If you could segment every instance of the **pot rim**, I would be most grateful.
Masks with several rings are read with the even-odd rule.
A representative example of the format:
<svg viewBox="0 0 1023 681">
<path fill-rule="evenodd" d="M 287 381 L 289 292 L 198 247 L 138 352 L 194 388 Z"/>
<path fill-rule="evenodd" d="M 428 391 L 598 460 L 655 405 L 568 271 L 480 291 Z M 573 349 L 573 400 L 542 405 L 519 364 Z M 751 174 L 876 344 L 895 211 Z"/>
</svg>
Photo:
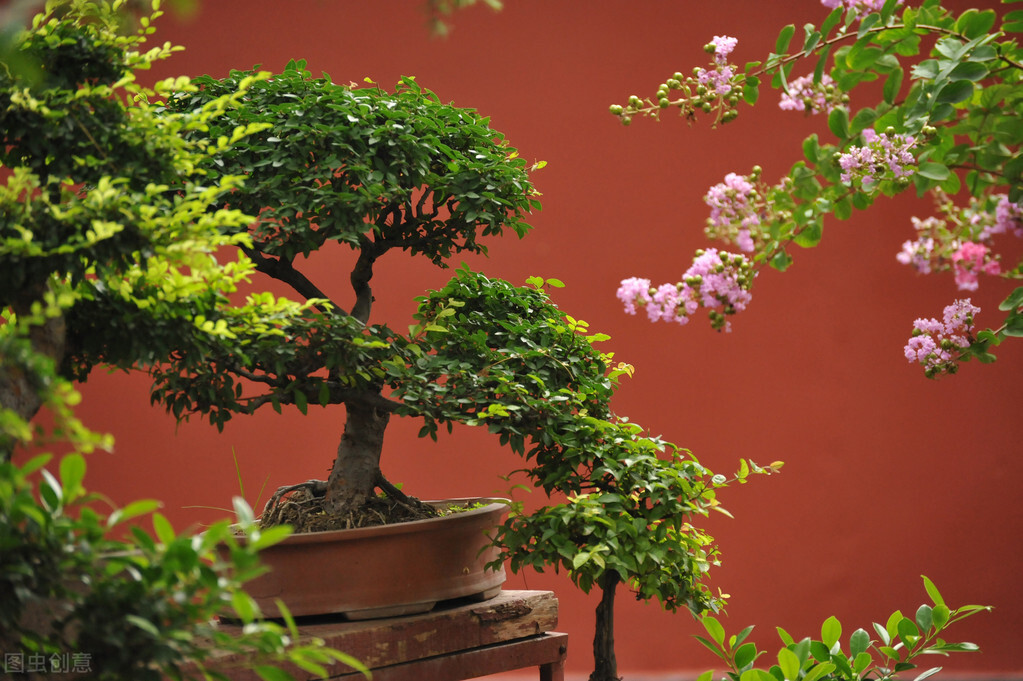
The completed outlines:
<svg viewBox="0 0 1023 681">
<path fill-rule="evenodd" d="M 412 532 L 428 532 L 436 529 L 441 525 L 459 521 L 464 522 L 475 522 L 479 516 L 492 514 L 509 507 L 512 502 L 508 499 L 497 497 L 458 497 L 436 500 L 423 500 L 426 504 L 454 506 L 466 504 L 487 503 L 483 506 L 445 516 L 356 528 L 293 533 L 282 541 L 289 544 L 310 543 L 348 539 L 352 540 Z"/>
</svg>

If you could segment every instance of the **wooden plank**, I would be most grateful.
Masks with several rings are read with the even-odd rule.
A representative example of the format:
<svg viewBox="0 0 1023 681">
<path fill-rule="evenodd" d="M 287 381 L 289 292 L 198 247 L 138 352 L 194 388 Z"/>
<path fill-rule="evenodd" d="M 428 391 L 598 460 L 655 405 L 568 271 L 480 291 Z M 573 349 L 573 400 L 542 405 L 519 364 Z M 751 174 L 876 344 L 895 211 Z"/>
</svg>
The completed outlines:
<svg viewBox="0 0 1023 681">
<path fill-rule="evenodd" d="M 301 635 L 322 638 L 329 647 L 341 650 L 355 657 L 371 668 L 391 665 L 536 635 L 555 629 L 557 622 L 557 600 L 552 592 L 508 591 L 486 602 L 468 604 L 407 617 L 351 622 L 305 624 L 300 627 Z"/>
<path fill-rule="evenodd" d="M 372 669 L 383 667 L 451 654 L 539 635 L 553 630 L 557 626 L 558 602 L 552 591 L 502 591 L 498 596 L 483 602 L 453 603 L 426 613 L 410 616 L 352 622 L 333 618 L 302 618 L 298 623 L 300 639 L 320 638 L 329 646 L 351 655 Z M 210 666 L 226 671 L 231 679 L 238 681 L 256 680 L 259 676 L 238 667 L 245 661 L 234 656 L 227 656 Z M 227 632 L 240 627 L 225 624 L 221 627 Z M 306 678 L 307 674 L 298 670 L 291 670 L 299 678 Z"/>
<path fill-rule="evenodd" d="M 528 667 L 539 667 L 539 678 L 545 681 L 564 681 L 564 663 L 567 652 L 567 633 L 549 632 L 531 637 L 385 667 L 372 669 L 373 681 L 458 681 Z M 333 679 L 352 680 L 363 677 L 353 672 L 329 677 Z"/>
</svg>

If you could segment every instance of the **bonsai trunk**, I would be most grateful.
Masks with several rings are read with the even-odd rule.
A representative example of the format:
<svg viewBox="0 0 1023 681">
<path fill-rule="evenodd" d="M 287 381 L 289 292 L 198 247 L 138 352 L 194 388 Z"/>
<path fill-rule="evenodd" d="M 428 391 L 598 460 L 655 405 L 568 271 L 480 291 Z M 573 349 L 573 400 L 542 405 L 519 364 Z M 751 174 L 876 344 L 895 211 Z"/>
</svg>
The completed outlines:
<svg viewBox="0 0 1023 681">
<path fill-rule="evenodd" d="M 593 644 L 594 660 L 594 670 L 588 681 L 620 681 L 617 671 L 617 663 L 614 648 L 614 603 L 616 587 L 621 580 L 620 574 L 613 570 L 608 570 L 597 580 L 602 592 L 601 600 L 596 609 L 595 635 Z"/>
<path fill-rule="evenodd" d="M 380 477 L 379 465 L 383 442 L 384 432 L 390 416 L 388 411 L 357 403 L 348 403 L 346 423 L 336 458 L 327 481 L 324 506 L 329 513 L 339 513 L 359 508 L 375 495 L 375 488 Z"/>
</svg>

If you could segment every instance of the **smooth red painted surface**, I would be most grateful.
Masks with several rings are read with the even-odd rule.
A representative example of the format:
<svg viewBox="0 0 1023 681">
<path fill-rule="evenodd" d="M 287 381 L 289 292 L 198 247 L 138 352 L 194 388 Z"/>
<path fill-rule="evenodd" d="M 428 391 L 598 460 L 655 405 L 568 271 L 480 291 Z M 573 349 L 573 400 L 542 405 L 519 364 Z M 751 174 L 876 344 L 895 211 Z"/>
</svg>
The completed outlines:
<svg viewBox="0 0 1023 681">
<path fill-rule="evenodd" d="M 762 105 L 716 131 L 704 120 L 691 127 L 669 115 L 660 124 L 638 120 L 625 129 L 606 110 L 631 94 L 650 96 L 669 74 L 707 62 L 701 47 L 715 35 L 738 36 L 737 63 L 765 57 L 782 25 L 822 21 L 826 11 L 816 2 L 744 2 L 508 0 L 501 14 L 480 7 L 457 14 L 449 40 L 430 39 L 418 0 L 383 2 L 211 0 L 193 18 L 163 18 L 156 37 L 187 47 L 153 75 L 221 75 L 258 64 L 277 71 L 291 58 L 306 58 L 313 73 L 326 71 L 338 82 L 374 80 L 387 86 L 410 74 L 445 100 L 484 111 L 525 157 L 550 163 L 534 177 L 546 205 L 527 239 L 491 242 L 491 257 L 471 264 L 517 283 L 532 275 L 562 278 L 568 285 L 555 296 L 566 311 L 614 337 L 606 346 L 638 369 L 619 392 L 617 411 L 691 450 L 712 469 L 732 472 L 739 457 L 788 462 L 782 474 L 720 495 L 736 519 L 717 517 L 705 522 L 722 547 L 724 564 L 713 572 L 713 586 L 732 595 L 727 626 L 732 632 L 756 623 L 760 642 L 775 649 L 777 624 L 797 636 L 816 634 L 827 615 L 838 615 L 848 634 L 899 609 L 911 613 L 926 598 L 919 575 L 931 576 L 951 604 L 988 603 L 997 607 L 953 630 L 951 637 L 978 642 L 984 653 L 931 660 L 956 674 L 1023 672 L 1017 648 L 1022 616 L 1020 458 L 1019 379 L 1023 348 L 1009 342 L 995 366 L 965 365 L 957 377 L 928 382 L 901 354 L 915 318 L 935 316 L 958 295 L 950 277 L 917 277 L 893 257 L 911 233 L 910 215 L 931 215 L 930 204 L 907 194 L 845 222 L 828 221 L 821 247 L 798 253 L 789 273 L 761 272 L 750 308 L 733 322 L 733 334 L 717 334 L 700 318 L 683 329 L 624 315 L 613 295 L 620 280 L 631 275 L 676 282 L 697 248 L 705 246 L 703 193 L 730 172 L 746 173 L 757 163 L 771 182 L 799 158 L 802 138 L 825 123 L 775 109 L 775 91 L 764 91 Z M 118 502 L 156 496 L 179 527 L 218 517 L 236 492 L 235 455 L 249 500 L 262 502 L 276 485 L 324 476 L 335 454 L 344 409 L 266 413 L 230 423 L 223 433 L 196 421 L 180 425 L 149 404 L 146 376 L 95 375 L 85 387 L 82 414 L 90 426 L 116 435 L 117 452 L 90 457 L 90 485 Z M 463 428 L 436 444 L 416 439 L 417 424 L 397 422 L 388 433 L 384 472 L 421 498 L 501 493 L 519 460 L 481 431 Z M 699 628 L 686 613 L 671 615 L 621 593 L 616 628 L 620 668 L 626 676 L 710 668 L 715 660 L 691 637 Z M 397 254 L 378 263 L 376 319 L 400 328 L 412 312 L 412 296 L 445 282 L 449 274 Z M 583 595 L 562 575 L 510 575 L 508 588 L 555 589 L 561 601 L 561 625 L 571 637 L 569 672 L 592 670 L 590 648 L 596 594 Z M 992 323 L 1006 284 L 987 280 L 973 298 L 983 309 L 980 324 Z M 327 256 L 313 262 L 322 277 L 347 272 Z M 339 301 L 349 296 L 343 275 L 326 286 Z"/>
</svg>

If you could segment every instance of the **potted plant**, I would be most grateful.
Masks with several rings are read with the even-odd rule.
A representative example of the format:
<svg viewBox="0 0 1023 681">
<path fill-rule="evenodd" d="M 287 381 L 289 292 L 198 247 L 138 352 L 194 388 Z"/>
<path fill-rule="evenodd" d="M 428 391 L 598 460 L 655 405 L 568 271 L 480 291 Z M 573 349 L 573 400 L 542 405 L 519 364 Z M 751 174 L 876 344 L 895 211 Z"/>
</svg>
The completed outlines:
<svg viewBox="0 0 1023 681">
<path fill-rule="evenodd" d="M 704 468 L 688 451 L 649 436 L 609 407 L 618 379 L 632 370 L 594 346 L 608 338 L 556 308 L 547 293 L 561 282 L 537 277 L 519 287 L 461 267 L 449 283 L 420 297 L 412 328 L 402 333 L 371 320 L 373 264 L 387 252 L 404 250 L 440 265 L 460 253 L 483 253 L 487 237 L 528 231 L 525 215 L 540 207 L 524 162 L 477 113 L 447 105 L 406 77 L 393 92 L 314 79 L 298 61 L 276 75 L 240 71 L 221 81 L 181 79 L 147 91 L 133 85 L 120 62 L 97 70 L 115 51 L 60 26 L 36 33 L 40 51 L 61 57 L 78 92 L 15 85 L 5 153 L 27 170 L 16 177 L 36 182 L 8 192 L 4 226 L 4 304 L 19 341 L 45 352 L 66 377 L 84 380 L 95 365 L 149 370 L 154 378 L 153 396 L 178 417 L 201 413 L 216 425 L 259 409 L 344 404 L 346 420 L 332 477 L 284 489 L 268 512 L 280 516 L 301 492 L 333 513 L 378 504 L 378 489 L 396 506 L 422 508 L 380 474 L 380 457 L 386 424 L 392 415 L 421 419 L 423 437 L 457 423 L 484 426 L 523 457 L 526 478 L 550 496 L 550 503 L 528 514 L 519 506 L 496 535 L 492 564 L 567 571 L 581 589 L 602 589 L 594 647 L 601 679 L 614 675 L 613 604 L 620 583 L 671 608 L 714 609 L 720 603 L 700 581 L 718 557 L 712 539 L 688 521 L 717 507 L 716 491 L 729 480 Z M 352 248 L 351 299 L 341 306 L 298 270 L 301 260 L 331 240 Z M 302 300 L 293 301 L 256 289 L 244 299 L 238 289 L 258 272 L 284 283 Z M 126 113 L 112 104 L 125 86 L 135 105 Z M 778 469 L 742 462 L 737 478 Z M 36 407 L 17 406 L 18 418 L 29 419 Z M 238 249 L 237 259 L 223 263 L 225 249 Z M 125 115 L 136 126 L 124 133 Z"/>
<path fill-rule="evenodd" d="M 372 320 L 374 264 L 387 253 L 405 251 L 442 267 L 460 253 L 486 253 L 483 238 L 529 231 L 526 215 L 540 206 L 524 159 L 476 112 L 445 104 L 411 78 L 402 78 L 395 90 L 335 84 L 329 77 L 313 78 L 302 62 L 292 61 L 279 75 L 237 70 L 224 79 L 197 78 L 198 91 L 178 93 L 167 101 L 171 112 L 192 112 L 241 87 L 246 94 L 211 125 L 211 136 L 227 138 L 237 129 L 262 129 L 210 154 L 203 168 L 213 180 L 240 174 L 245 181 L 226 198 L 225 206 L 259 218 L 245 230 L 243 250 L 257 271 L 285 284 L 303 300 L 297 313 L 281 316 L 274 325 L 253 326 L 247 307 L 215 306 L 195 323 L 210 332 L 199 347 L 175 354 L 171 363 L 154 367 L 154 396 L 178 416 L 200 412 L 216 425 L 263 407 L 344 404 L 345 426 L 329 477 L 281 487 L 272 497 L 262 518 L 313 529 L 358 527 L 369 510 L 374 525 L 384 511 L 431 511 L 389 482 L 380 469 L 384 432 L 391 415 L 422 418 L 421 436 L 436 437 L 439 429 L 457 423 L 484 425 L 529 462 L 526 473 L 547 492 L 573 495 L 570 500 L 527 516 L 519 513 L 496 535 L 502 552 L 486 558 L 496 568 L 509 557 L 513 568 L 563 564 L 585 590 L 597 582 L 612 596 L 620 576 L 645 575 L 647 595 L 662 595 L 668 603 L 705 607 L 711 601 L 693 584 L 704 567 L 706 542 L 693 539 L 694 556 L 683 550 L 681 514 L 703 511 L 714 503 L 710 473 L 679 452 L 663 461 L 664 442 L 639 436 L 639 428 L 614 418 L 608 405 L 619 375 L 628 371 L 592 346 L 607 338 L 557 309 L 546 293 L 561 282 L 534 277 L 522 288 L 461 267 L 448 284 L 419 298 L 414 324 L 405 335 Z M 584 519 L 617 504 L 630 527 L 663 523 L 678 571 L 669 578 L 652 566 L 664 556 L 627 556 L 622 566 L 600 542 L 604 525 Z M 344 305 L 323 293 L 329 288 L 300 272 L 301 260 L 333 241 L 353 250 L 349 298 Z M 264 294 L 248 306 L 276 304 Z M 390 613 L 402 603 L 381 605 Z"/>
</svg>

